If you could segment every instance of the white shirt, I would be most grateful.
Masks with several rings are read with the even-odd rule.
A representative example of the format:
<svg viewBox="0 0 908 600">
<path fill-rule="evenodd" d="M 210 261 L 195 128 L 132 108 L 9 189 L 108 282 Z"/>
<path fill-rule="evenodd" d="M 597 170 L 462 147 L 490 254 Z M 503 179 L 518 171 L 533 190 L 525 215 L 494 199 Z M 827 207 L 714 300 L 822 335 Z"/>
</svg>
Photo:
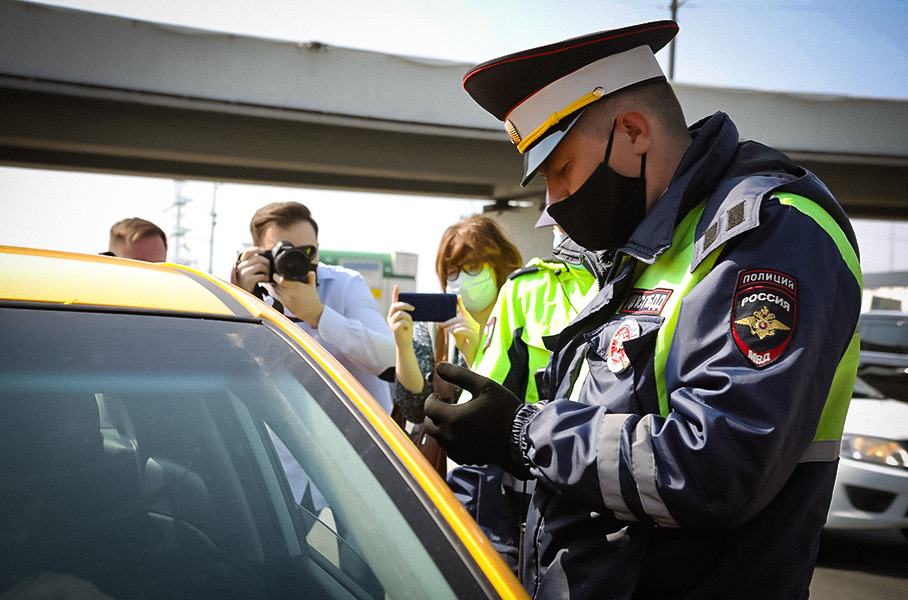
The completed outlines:
<svg viewBox="0 0 908 600">
<path fill-rule="evenodd" d="M 358 272 L 346 268 L 319 263 L 316 272 L 318 297 L 325 306 L 317 329 L 302 321 L 296 321 L 297 326 L 311 336 L 341 363 L 367 389 L 386 412 L 390 413 L 393 407 L 389 383 L 378 378 L 379 374 L 395 366 L 396 348 L 393 335 L 387 322 L 380 312 L 368 284 Z M 326 506 L 325 499 L 284 445 L 276 436 L 272 436 L 295 499 L 299 503 L 309 485 L 316 514 Z M 297 320 L 288 309 L 284 308 L 284 314 Z M 265 300 L 272 305 L 274 298 L 268 296 Z"/>
<path fill-rule="evenodd" d="M 311 336 L 340 362 L 367 389 L 387 413 L 392 411 L 392 401 L 389 383 L 378 378 L 381 373 L 395 366 L 396 355 L 394 338 L 386 319 L 380 312 L 368 284 L 358 272 L 346 268 L 319 263 L 316 271 L 318 296 L 324 306 L 317 330 L 304 321 L 296 324 Z M 293 317 L 292 313 L 285 308 L 285 315 Z"/>
</svg>

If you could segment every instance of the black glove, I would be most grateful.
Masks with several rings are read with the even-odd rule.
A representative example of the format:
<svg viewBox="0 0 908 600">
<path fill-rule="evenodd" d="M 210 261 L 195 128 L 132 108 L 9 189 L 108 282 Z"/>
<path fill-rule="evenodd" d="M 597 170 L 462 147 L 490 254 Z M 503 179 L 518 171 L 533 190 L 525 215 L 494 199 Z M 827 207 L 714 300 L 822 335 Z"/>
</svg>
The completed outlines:
<svg viewBox="0 0 908 600">
<path fill-rule="evenodd" d="M 434 393 L 426 399 L 424 406 L 426 415 L 430 420 L 426 425 L 426 431 L 435 438 L 453 460 L 461 464 L 477 465 L 497 464 L 509 471 L 526 471 L 525 467 L 517 464 L 516 457 L 511 454 L 511 438 L 513 424 L 517 411 L 525 404 L 509 390 L 493 380 L 477 374 L 466 368 L 443 362 L 437 365 L 436 374 L 455 385 L 467 390 L 472 394 L 472 399 L 464 404 L 453 405 L 442 402 Z"/>
</svg>

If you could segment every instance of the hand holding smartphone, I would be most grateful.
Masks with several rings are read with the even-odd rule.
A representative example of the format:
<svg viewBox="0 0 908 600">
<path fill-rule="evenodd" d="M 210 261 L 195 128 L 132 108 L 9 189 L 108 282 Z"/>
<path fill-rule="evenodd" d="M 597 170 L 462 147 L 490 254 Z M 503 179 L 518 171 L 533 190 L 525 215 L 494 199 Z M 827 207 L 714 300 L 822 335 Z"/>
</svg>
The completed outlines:
<svg viewBox="0 0 908 600">
<path fill-rule="evenodd" d="M 457 295 L 445 293 L 414 293 L 400 292 L 397 299 L 413 306 L 414 310 L 410 312 L 413 321 L 425 321 L 442 322 L 457 316 Z"/>
</svg>

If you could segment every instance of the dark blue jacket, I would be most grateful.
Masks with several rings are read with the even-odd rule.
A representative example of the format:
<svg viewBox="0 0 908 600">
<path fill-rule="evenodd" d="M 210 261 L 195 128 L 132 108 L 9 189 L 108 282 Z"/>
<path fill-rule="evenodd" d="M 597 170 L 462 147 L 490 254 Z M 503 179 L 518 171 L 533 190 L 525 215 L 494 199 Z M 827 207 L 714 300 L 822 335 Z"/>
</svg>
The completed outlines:
<svg viewBox="0 0 908 600">
<path fill-rule="evenodd" d="M 718 113 L 691 127 L 693 140 L 670 185 L 618 255 L 615 267 L 596 298 L 560 335 L 548 371 L 551 403 L 520 409 L 526 423 L 516 439 L 537 483 L 527 526 L 524 584 L 538 598 L 806 598 L 837 468 L 837 446 L 818 459 L 810 451 L 836 370 L 855 334 L 861 299 L 860 275 L 846 264 L 842 249 L 816 221 L 773 195 L 784 191 L 810 198 L 833 216 L 857 254 L 853 233 L 842 211 L 822 182 L 778 152 L 754 142 L 739 143 L 737 128 L 725 114 Z M 641 271 L 671 246 L 674 230 L 686 214 L 708 197 L 698 228 L 694 263 L 712 248 L 720 251 L 707 277 L 683 298 L 664 372 L 669 412 L 660 414 L 654 365 L 656 334 L 665 324 L 653 295 L 634 287 Z M 781 296 L 788 316 L 769 320 L 783 330 L 777 338 L 737 339 L 756 305 L 746 304 L 776 284 L 744 285 L 750 273 L 796 285 Z M 609 370 L 618 325 L 630 315 L 640 330 L 622 345 L 629 365 Z M 750 343 L 762 357 L 765 343 L 781 339 L 761 358 L 745 350 Z M 585 362 L 589 375 L 572 385 Z"/>
</svg>

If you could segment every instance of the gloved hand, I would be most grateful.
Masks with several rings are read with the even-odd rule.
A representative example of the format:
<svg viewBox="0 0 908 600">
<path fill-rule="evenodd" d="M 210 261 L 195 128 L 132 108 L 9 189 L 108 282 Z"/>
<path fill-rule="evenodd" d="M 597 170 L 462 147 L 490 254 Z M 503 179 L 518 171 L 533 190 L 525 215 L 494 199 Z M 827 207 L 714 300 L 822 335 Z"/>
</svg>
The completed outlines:
<svg viewBox="0 0 908 600">
<path fill-rule="evenodd" d="M 433 394 L 426 399 L 424 406 L 426 415 L 431 420 L 426 425 L 426 431 L 435 438 L 453 460 L 461 464 L 481 465 L 486 464 L 497 464 L 510 471 L 517 466 L 511 454 L 510 444 L 513 422 L 517 411 L 525 404 L 509 390 L 493 380 L 477 374 L 466 368 L 447 363 L 438 363 L 435 374 L 472 393 L 472 399 L 462 404 L 453 405 L 442 402 Z M 519 471 L 526 471 L 521 465 Z"/>
</svg>

